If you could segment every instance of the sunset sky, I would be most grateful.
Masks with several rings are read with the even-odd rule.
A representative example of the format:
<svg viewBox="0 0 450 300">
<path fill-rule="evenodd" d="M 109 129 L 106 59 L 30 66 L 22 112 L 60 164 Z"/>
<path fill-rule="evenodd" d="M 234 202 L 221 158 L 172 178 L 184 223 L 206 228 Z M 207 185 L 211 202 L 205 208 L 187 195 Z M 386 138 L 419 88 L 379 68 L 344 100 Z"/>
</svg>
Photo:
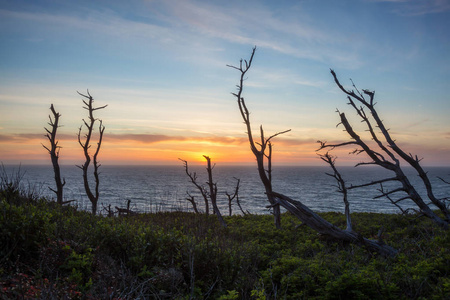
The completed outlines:
<svg viewBox="0 0 450 300">
<path fill-rule="evenodd" d="M 235 91 L 240 74 L 226 64 L 237 65 L 240 58 L 248 58 L 253 46 L 257 47 L 254 63 L 246 78 L 244 94 L 256 135 L 262 123 L 267 136 L 288 129 L 292 131 L 274 139 L 274 163 L 286 165 L 322 165 L 316 154 L 317 140 L 340 142 L 348 139 L 341 127 L 336 109 L 346 113 L 357 130 L 363 135 L 364 128 L 347 103 L 346 97 L 335 85 L 329 70 L 334 69 L 343 84 L 351 88 L 350 77 L 358 88 L 375 90 L 378 111 L 395 140 L 406 151 L 423 158 L 423 164 L 431 166 L 450 165 L 450 0 L 270 1 L 195 1 L 191 0 L 89 1 L 0 1 L 0 161 L 4 164 L 50 164 L 49 155 L 41 144 L 49 144 L 44 136 L 51 102 L 62 115 L 58 138 L 61 149 L 60 164 L 79 164 L 83 162 L 82 152 L 75 136 L 87 113 L 77 92 L 85 93 L 88 88 L 98 106 L 109 105 L 96 113 L 106 127 L 103 145 L 99 157 L 102 164 L 180 164 L 178 158 L 200 163 L 203 153 L 219 164 L 253 163 L 254 159 L 250 151 L 236 100 L 230 93 Z M 341 164 L 368 160 L 364 157 L 346 155 L 352 148 L 337 152 Z"/>
</svg>

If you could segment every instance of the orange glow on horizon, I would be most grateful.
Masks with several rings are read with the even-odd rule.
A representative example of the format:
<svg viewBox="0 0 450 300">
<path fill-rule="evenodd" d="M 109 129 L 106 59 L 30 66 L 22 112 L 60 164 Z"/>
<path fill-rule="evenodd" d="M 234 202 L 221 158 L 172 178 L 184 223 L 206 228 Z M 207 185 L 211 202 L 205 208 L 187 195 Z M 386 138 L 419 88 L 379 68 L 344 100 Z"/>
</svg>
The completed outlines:
<svg viewBox="0 0 450 300">
<path fill-rule="evenodd" d="M 138 165 L 142 164 L 175 165 L 180 163 L 179 159 L 185 160 L 192 164 L 204 164 L 205 160 L 204 155 L 209 156 L 215 164 L 255 164 L 255 159 L 245 138 L 223 137 L 204 138 L 198 137 L 176 137 L 158 136 L 156 141 L 145 140 L 141 135 L 138 139 L 120 139 L 113 136 L 104 139 L 98 159 L 104 165 Z M 4 164 L 50 164 L 50 156 L 41 144 L 49 144 L 42 135 L 35 135 L 29 138 L 3 138 L 0 142 L 0 161 Z M 315 141 L 299 140 L 277 139 L 274 145 L 272 161 L 274 165 L 323 165 L 316 151 L 318 145 Z M 81 148 L 75 138 L 70 136 L 66 137 L 63 136 L 59 143 L 62 147 L 60 153 L 60 165 L 79 164 L 85 160 Z M 449 161 L 448 153 L 444 151 L 439 152 L 439 148 L 427 149 L 411 144 L 406 144 L 405 148 L 411 149 L 413 153 L 427 153 L 420 156 L 425 158 L 424 165 L 439 165 L 438 160 Z M 337 165 L 353 165 L 358 162 L 369 161 L 365 155 L 351 155 L 347 154 L 354 148 L 342 148 L 331 151 L 332 155 L 337 156 Z M 96 144 L 96 140 L 93 140 L 92 149 Z"/>
</svg>

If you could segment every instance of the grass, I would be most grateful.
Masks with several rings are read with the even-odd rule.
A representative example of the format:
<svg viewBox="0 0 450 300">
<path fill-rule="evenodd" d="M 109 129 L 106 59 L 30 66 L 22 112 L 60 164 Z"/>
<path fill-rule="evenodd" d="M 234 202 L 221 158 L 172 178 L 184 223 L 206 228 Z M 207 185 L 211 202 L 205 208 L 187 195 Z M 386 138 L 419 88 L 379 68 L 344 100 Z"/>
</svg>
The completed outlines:
<svg viewBox="0 0 450 300">
<path fill-rule="evenodd" d="M 450 237 L 448 232 L 438 228 L 428 220 L 413 215 L 408 216 L 368 213 L 353 213 L 354 227 L 365 236 L 375 237 L 382 225 L 384 229 L 384 241 L 401 251 L 396 257 L 386 259 L 352 244 L 344 244 L 319 235 L 288 214 L 282 215 L 282 230 L 275 229 L 271 215 L 254 215 L 225 217 L 228 228 L 221 227 L 216 217 L 182 212 L 141 214 L 128 217 L 115 217 L 95 216 L 68 206 L 63 208 L 25 192 L 12 180 L 2 180 L 0 189 L 0 299 L 247 299 L 450 299 Z M 319 214 L 333 223 L 345 227 L 345 216 L 332 212 Z"/>
</svg>

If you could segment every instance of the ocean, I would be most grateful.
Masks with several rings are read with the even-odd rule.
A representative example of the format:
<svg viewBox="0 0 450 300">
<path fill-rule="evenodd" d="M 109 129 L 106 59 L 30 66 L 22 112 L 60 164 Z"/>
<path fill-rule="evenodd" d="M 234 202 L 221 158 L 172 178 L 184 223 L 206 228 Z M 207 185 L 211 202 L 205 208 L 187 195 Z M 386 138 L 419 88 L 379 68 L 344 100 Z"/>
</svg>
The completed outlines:
<svg viewBox="0 0 450 300">
<path fill-rule="evenodd" d="M 105 213 L 104 207 L 126 207 L 128 199 L 132 210 L 138 212 L 154 212 L 179 210 L 192 211 L 192 205 L 186 199 L 188 192 L 195 196 L 200 210 L 204 210 L 203 201 L 200 195 L 185 173 L 183 164 L 176 166 L 100 166 L 100 193 L 98 211 Z M 324 173 L 332 171 L 329 166 L 313 167 L 274 166 L 273 171 L 273 190 L 286 195 L 307 205 L 314 211 L 319 212 L 331 211 L 344 212 L 344 207 L 341 194 L 337 192 L 335 180 Z M 267 203 L 263 186 L 259 179 L 256 166 L 224 166 L 216 165 L 213 171 L 213 179 L 218 185 L 218 205 L 223 215 L 228 215 L 228 201 L 226 193 L 233 194 L 236 183 L 236 177 L 240 179 L 239 198 L 243 209 L 254 214 L 266 214 L 271 212 L 266 208 Z M 55 194 L 48 187 L 55 188 L 52 166 L 23 165 L 21 166 L 4 166 L 5 172 L 9 175 L 19 172 L 23 174 L 22 184 L 27 188 L 32 188 L 41 196 L 55 198 Z M 379 185 L 352 190 L 348 193 L 351 212 L 366 212 L 399 213 L 400 211 L 385 198 L 375 199 Z M 66 181 L 64 196 L 64 200 L 76 200 L 71 205 L 77 205 L 80 209 L 91 210 L 91 205 L 84 191 L 82 180 L 82 171 L 75 166 L 61 166 L 61 172 Z M 358 167 L 341 167 L 340 171 L 349 186 L 393 176 L 390 172 L 373 166 L 362 166 Z M 436 196 L 442 198 L 450 195 L 450 186 L 437 178 L 438 176 L 450 181 L 450 167 L 431 167 L 425 168 L 433 185 Z M 412 168 L 407 168 L 406 172 L 411 182 L 415 184 L 420 194 L 426 196 L 425 188 Z M 207 178 L 205 166 L 189 166 L 191 172 L 196 172 L 199 184 L 206 184 Z M 402 207 L 415 207 L 413 203 L 404 201 Z M 232 205 L 233 213 L 241 213 L 235 203 Z M 391 189 L 398 187 L 398 183 L 390 184 L 385 187 Z"/>
</svg>

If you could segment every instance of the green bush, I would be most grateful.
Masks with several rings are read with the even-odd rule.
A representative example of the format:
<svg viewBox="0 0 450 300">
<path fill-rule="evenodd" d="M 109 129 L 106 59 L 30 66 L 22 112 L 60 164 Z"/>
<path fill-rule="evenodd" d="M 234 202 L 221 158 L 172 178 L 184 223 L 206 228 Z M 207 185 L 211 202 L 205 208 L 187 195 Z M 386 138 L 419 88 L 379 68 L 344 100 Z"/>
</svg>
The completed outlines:
<svg viewBox="0 0 450 300">
<path fill-rule="evenodd" d="M 212 299 L 404 299 L 417 298 L 444 299 L 450 293 L 450 239 L 448 231 L 436 227 L 428 219 L 406 216 L 363 213 L 354 213 L 354 226 L 365 235 L 376 237 L 382 225 L 384 242 L 400 250 L 396 257 L 387 259 L 373 254 L 360 247 L 327 239 L 305 226 L 288 213 L 282 216 L 282 230 L 274 229 L 272 215 L 257 215 L 225 217 L 229 228 L 222 228 L 215 217 L 182 212 L 147 214 L 125 217 L 110 218 L 98 216 L 70 207 L 60 207 L 43 199 L 25 199 L 21 193 L 8 190 L 8 201 L 4 192 L 0 199 L 0 289 L 7 298 L 88 298 L 92 299 L 117 298 L 203 299 L 208 297 Z M 346 218 L 340 213 L 322 213 L 323 217 L 343 228 Z"/>
</svg>

